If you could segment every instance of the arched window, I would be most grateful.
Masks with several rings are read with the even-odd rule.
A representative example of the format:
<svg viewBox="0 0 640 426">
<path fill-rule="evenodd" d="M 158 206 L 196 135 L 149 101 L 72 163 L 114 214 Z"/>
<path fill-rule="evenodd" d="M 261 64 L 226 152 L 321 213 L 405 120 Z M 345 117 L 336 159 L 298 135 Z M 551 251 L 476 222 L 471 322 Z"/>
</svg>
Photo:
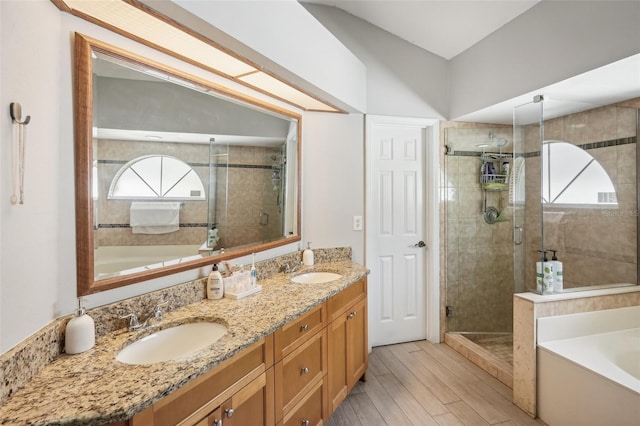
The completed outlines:
<svg viewBox="0 0 640 426">
<path fill-rule="evenodd" d="M 124 165 L 116 174 L 111 184 L 108 195 L 109 199 L 140 199 L 205 200 L 205 190 L 201 180 L 192 167 L 183 161 L 174 157 L 163 155 L 150 155 L 137 158 Z"/>
<path fill-rule="evenodd" d="M 543 203 L 550 205 L 567 205 L 587 207 L 603 206 L 610 207 L 618 204 L 614 185 L 609 176 L 601 164 L 586 151 L 570 143 L 553 140 L 544 141 L 542 155 L 543 179 L 542 195 Z"/>
</svg>

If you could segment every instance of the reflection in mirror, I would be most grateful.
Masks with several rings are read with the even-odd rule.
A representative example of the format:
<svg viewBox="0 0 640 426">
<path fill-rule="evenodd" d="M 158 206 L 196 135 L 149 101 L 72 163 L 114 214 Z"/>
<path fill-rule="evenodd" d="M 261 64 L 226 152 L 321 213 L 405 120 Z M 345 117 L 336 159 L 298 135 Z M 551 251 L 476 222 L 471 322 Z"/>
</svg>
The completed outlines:
<svg viewBox="0 0 640 426">
<path fill-rule="evenodd" d="M 77 84 L 76 153 L 78 268 L 78 295 L 86 294 L 170 274 L 286 244 L 299 240 L 299 220 L 298 167 L 300 120 L 298 115 L 231 92 L 222 93 L 207 82 L 92 40 L 76 35 Z"/>
</svg>

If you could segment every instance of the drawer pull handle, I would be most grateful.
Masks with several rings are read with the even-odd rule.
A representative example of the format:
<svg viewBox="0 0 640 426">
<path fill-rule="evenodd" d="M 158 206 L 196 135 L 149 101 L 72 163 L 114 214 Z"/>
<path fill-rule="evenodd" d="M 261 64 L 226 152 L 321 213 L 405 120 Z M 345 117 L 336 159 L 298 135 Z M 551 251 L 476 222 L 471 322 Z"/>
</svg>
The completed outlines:
<svg viewBox="0 0 640 426">
<path fill-rule="evenodd" d="M 308 324 L 305 324 L 301 326 L 300 329 L 301 332 L 305 332 L 308 331 L 309 327 Z"/>
<path fill-rule="evenodd" d="M 231 418 L 234 414 L 234 410 L 231 408 L 229 409 L 225 409 L 224 413 L 226 414 L 227 418 Z"/>
<path fill-rule="evenodd" d="M 352 312 L 348 315 L 348 319 L 350 319 L 354 318 L 357 314 L 357 312 L 355 311 L 353 312 Z"/>
<path fill-rule="evenodd" d="M 308 374 L 309 372 L 309 368 L 305 367 L 304 366 L 301 370 L 301 374 Z"/>
<path fill-rule="evenodd" d="M 210 426 L 223 426 L 222 420 L 220 419 L 218 420 L 213 420 L 212 425 Z"/>
<path fill-rule="evenodd" d="M 302 422 L 302 426 L 308 426 L 310 425 L 310 421 L 308 420 L 303 420 Z"/>
</svg>

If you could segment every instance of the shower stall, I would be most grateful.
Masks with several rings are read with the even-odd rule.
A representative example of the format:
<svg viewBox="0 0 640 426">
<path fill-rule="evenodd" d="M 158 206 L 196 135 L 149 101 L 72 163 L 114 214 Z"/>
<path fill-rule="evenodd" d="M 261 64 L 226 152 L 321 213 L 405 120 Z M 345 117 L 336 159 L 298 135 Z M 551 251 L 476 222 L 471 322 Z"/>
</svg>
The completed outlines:
<svg viewBox="0 0 640 426">
<path fill-rule="evenodd" d="M 443 266 L 446 271 L 446 341 L 454 347 L 465 347 L 464 352 L 473 351 L 503 373 L 507 383 L 512 370 L 513 293 L 537 290 L 536 262 L 551 261 L 554 251 L 563 265 L 561 291 L 617 285 L 638 285 L 637 249 L 638 245 L 637 148 L 639 99 L 615 105 L 598 106 L 540 98 L 514 109 L 512 125 L 497 125 L 462 123 L 448 123 L 444 133 L 445 146 L 443 195 L 446 256 Z"/>
</svg>

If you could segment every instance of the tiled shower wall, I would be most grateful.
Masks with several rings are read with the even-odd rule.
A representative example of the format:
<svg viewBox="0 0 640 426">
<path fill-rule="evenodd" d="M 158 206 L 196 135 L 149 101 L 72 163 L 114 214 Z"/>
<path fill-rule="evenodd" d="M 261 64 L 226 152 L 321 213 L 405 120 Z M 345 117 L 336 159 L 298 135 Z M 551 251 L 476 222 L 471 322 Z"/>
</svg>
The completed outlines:
<svg viewBox="0 0 640 426">
<path fill-rule="evenodd" d="M 526 130 L 526 198 L 526 210 L 518 213 L 525 219 L 525 244 L 517 247 L 525 262 L 516 263 L 515 268 L 525 268 L 524 288 L 513 288 L 514 253 L 512 241 L 512 221 L 487 225 L 481 215 L 482 194 L 479 179 L 480 158 L 461 155 L 445 155 L 449 129 L 464 129 L 466 135 L 476 132 L 479 141 L 489 133 L 510 134 L 512 128 L 475 123 L 441 123 L 441 238 L 441 331 L 510 331 L 512 327 L 512 293 L 525 291 L 535 283 L 535 264 L 541 244 L 542 218 L 540 199 L 540 157 L 530 153 L 539 152 L 539 126 L 529 126 Z M 564 266 L 566 288 L 590 285 L 637 282 L 637 215 L 636 154 L 637 110 L 640 106 L 640 98 L 615 105 L 545 121 L 545 139 L 555 139 L 582 145 L 602 142 L 598 145 L 586 145 L 590 154 L 603 165 L 615 185 L 619 204 L 618 209 L 579 209 L 563 210 L 544 208 L 545 247 L 556 248 Z M 445 317 L 445 305 L 454 306 L 454 317 Z M 497 193 L 489 194 L 488 203 L 497 207 Z"/>
<path fill-rule="evenodd" d="M 236 247 L 252 243 L 269 241 L 282 237 L 284 179 L 281 175 L 280 183 L 274 181 L 274 165 L 277 169 L 281 164 L 280 148 L 228 146 L 228 176 L 225 168 L 221 167 L 217 168 L 217 200 L 214 220 L 218 225 L 220 238 L 219 247 Z M 225 203 L 224 193 L 229 194 Z"/>
<path fill-rule="evenodd" d="M 637 109 L 618 106 L 608 106 L 544 121 L 544 140 L 558 140 L 579 145 L 601 164 L 613 182 L 619 206 L 610 208 L 580 208 L 544 207 L 544 248 L 558 250 L 558 258 L 563 262 L 564 288 L 623 283 L 637 283 L 637 228 L 638 212 L 636 175 Z M 527 220 L 525 231 L 526 252 L 525 257 L 525 278 L 528 283 L 535 283 L 535 262 L 539 260 L 541 207 L 540 200 L 540 158 L 539 126 L 532 126 L 525 132 L 526 168 L 526 217 L 538 220 Z"/>
<path fill-rule="evenodd" d="M 269 241 L 280 236 L 282 232 L 282 190 L 274 188 L 273 165 L 278 165 L 280 160 L 280 148 L 228 146 L 222 145 L 224 154 L 214 158 L 216 175 L 214 191 L 209 191 L 209 146 L 205 144 L 173 143 L 165 142 L 98 140 L 96 144 L 98 163 L 98 186 L 99 195 L 96 214 L 98 228 L 95 241 L 99 246 L 178 245 L 202 245 L 206 240 L 208 221 L 214 221 L 218 224 L 220 240 L 217 247 L 235 247 L 258 242 Z M 207 193 L 215 193 L 215 215 L 209 218 L 208 201 L 184 201 L 180 211 L 180 230 L 175 232 L 155 235 L 133 234 L 129 225 L 130 200 L 108 200 L 107 196 L 112 180 L 119 169 L 132 159 L 149 154 L 168 155 L 181 159 L 190 165 L 201 179 Z"/>
<path fill-rule="evenodd" d="M 445 142 L 451 150 L 444 158 L 444 171 L 442 192 L 444 200 L 444 215 L 446 255 L 445 265 L 446 277 L 446 305 L 453 307 L 453 316 L 446 318 L 447 331 L 478 332 L 510 332 L 512 328 L 513 260 L 511 213 L 508 208 L 508 191 L 496 192 L 487 192 L 487 205 L 500 209 L 500 202 L 508 221 L 489 224 L 483 219 L 483 198 L 485 194 L 480 185 L 481 151 L 475 145 L 487 142 L 489 133 L 511 140 L 511 127 L 489 127 L 478 125 L 474 128 L 466 124 L 449 123 L 445 131 Z M 498 152 L 495 147 L 486 149 Z"/>
<path fill-rule="evenodd" d="M 99 246 L 181 245 L 199 245 L 205 242 L 206 237 L 208 205 L 207 201 L 185 201 L 180 210 L 180 231 L 164 234 L 150 235 L 144 234 L 133 234 L 129 222 L 131 200 L 107 200 L 109 188 L 115 175 L 125 164 L 131 160 L 151 153 L 176 157 L 189 164 L 202 180 L 206 192 L 208 192 L 209 172 L 209 146 L 205 144 L 135 141 L 105 140 L 101 139 L 96 141 L 96 155 L 98 159 L 98 192 L 97 211 L 94 211 L 98 227 L 95 240 Z"/>
</svg>

